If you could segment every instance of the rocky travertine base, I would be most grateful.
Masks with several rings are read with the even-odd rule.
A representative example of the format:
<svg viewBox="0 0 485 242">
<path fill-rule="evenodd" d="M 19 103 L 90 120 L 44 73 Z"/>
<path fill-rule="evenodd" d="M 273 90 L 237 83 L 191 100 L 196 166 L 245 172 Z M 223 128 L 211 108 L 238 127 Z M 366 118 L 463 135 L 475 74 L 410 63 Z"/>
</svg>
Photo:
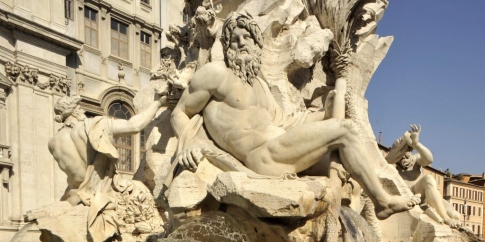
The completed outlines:
<svg viewBox="0 0 485 242">
<path fill-rule="evenodd" d="M 172 241 L 176 240 L 191 241 L 223 241 L 232 242 L 271 241 L 277 242 L 280 241 L 288 241 L 283 237 L 287 237 L 283 231 L 279 231 L 279 235 L 268 226 L 261 222 L 256 222 L 252 221 L 248 223 L 247 218 L 242 218 L 238 216 L 231 215 L 228 213 L 217 211 L 211 211 L 190 219 L 170 234 L 168 238 L 159 240 L 160 241 Z"/>
<path fill-rule="evenodd" d="M 132 193 L 128 194 L 119 193 L 117 199 L 117 222 L 119 226 L 119 233 L 115 239 L 126 242 L 145 241 L 165 236 L 166 219 L 162 219 L 163 211 L 155 202 L 148 188 L 138 181 L 133 181 L 135 187 Z M 67 202 L 61 201 L 59 202 L 45 206 L 27 213 L 27 218 L 29 221 L 36 220 L 37 225 L 42 233 L 40 240 L 46 242 L 56 241 L 75 242 L 92 241 L 87 229 L 87 218 L 89 207 L 81 204 L 73 207 Z"/>
<path fill-rule="evenodd" d="M 54 238 L 61 238 L 61 241 L 70 242 L 92 241 L 87 231 L 87 218 L 89 207 L 83 205 L 79 205 L 74 207 L 66 201 L 61 201 L 40 208 L 32 211 L 27 212 L 27 220 L 36 220 L 37 226 L 42 233 L 40 239 L 44 241 L 50 241 Z"/>
<path fill-rule="evenodd" d="M 319 208 L 324 200 L 326 194 L 328 178 L 324 177 L 299 178 L 294 174 L 286 174 L 280 177 L 252 177 L 243 172 L 223 172 L 211 164 L 207 160 L 203 160 L 199 165 L 198 169 L 195 173 L 185 170 L 175 178 L 168 193 L 168 205 L 173 209 L 191 209 L 199 206 L 202 202 L 209 194 L 216 199 L 219 203 L 237 205 L 257 217 L 307 217 L 320 212 Z"/>
<path fill-rule="evenodd" d="M 329 203 L 325 200 L 334 192 L 328 192 L 328 177 L 308 177 L 300 178 L 293 174 L 285 174 L 280 177 L 267 177 L 259 176 L 253 177 L 243 172 L 223 172 L 211 164 L 207 160 L 203 160 L 195 173 L 188 171 L 184 171 L 175 178 L 170 188 L 166 193 L 173 229 L 166 241 L 176 241 L 173 239 L 193 239 L 201 241 L 214 241 L 210 234 L 221 234 L 217 231 L 231 230 L 234 236 L 237 229 L 238 241 L 320 241 L 327 231 L 337 234 L 340 228 L 338 224 L 338 214 L 334 212 L 328 212 Z M 207 228 L 200 224 L 212 224 L 216 228 Z M 223 241 L 233 241 L 233 237 L 224 237 Z M 238 223 L 232 223 L 235 217 Z M 333 207 L 331 211 L 337 211 Z"/>
<path fill-rule="evenodd" d="M 221 203 L 232 204 L 242 208 L 257 217 L 306 217 L 321 213 L 321 203 L 324 203 L 324 197 L 326 193 L 326 182 L 327 178 L 323 177 L 307 178 L 297 178 L 295 174 L 273 179 L 261 179 L 248 177 L 247 173 L 239 172 L 226 172 L 218 175 L 216 180 L 208 189 L 209 193 Z"/>
</svg>

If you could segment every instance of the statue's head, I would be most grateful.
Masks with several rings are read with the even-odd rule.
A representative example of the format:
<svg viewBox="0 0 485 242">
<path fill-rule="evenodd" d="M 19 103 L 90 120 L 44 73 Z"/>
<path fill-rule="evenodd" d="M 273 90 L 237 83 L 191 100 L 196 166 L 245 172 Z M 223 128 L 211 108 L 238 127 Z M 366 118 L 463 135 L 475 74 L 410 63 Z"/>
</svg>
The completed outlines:
<svg viewBox="0 0 485 242">
<path fill-rule="evenodd" d="M 263 40 L 261 31 L 256 23 L 251 16 L 237 13 L 231 13 L 224 23 L 222 30 L 221 41 L 223 45 L 225 56 L 226 65 L 233 70 L 236 75 L 245 83 L 253 84 L 253 79 L 258 75 L 261 64 L 261 50 L 263 46 Z"/>
<path fill-rule="evenodd" d="M 84 113 L 85 111 L 80 107 L 79 103 L 82 99 L 79 95 L 75 95 L 73 96 L 65 96 L 59 99 L 55 105 L 54 107 L 55 117 L 55 121 L 59 123 L 63 123 L 67 120 L 66 119 L 72 116 L 78 120 L 78 121 L 82 121 L 86 119 L 86 115 Z"/>
<path fill-rule="evenodd" d="M 197 25 L 200 26 L 207 26 L 213 24 L 215 20 L 215 13 L 213 10 L 204 8 L 203 6 L 199 6 L 196 10 L 194 18 Z"/>
</svg>

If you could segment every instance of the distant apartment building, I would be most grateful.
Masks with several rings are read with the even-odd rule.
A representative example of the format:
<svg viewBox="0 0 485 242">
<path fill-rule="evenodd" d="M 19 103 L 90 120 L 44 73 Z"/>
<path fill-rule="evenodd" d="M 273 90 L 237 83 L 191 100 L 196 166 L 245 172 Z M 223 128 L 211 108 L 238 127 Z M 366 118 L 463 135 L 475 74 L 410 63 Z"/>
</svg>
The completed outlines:
<svg viewBox="0 0 485 242">
<path fill-rule="evenodd" d="M 479 236 L 483 236 L 483 228 L 484 220 L 483 222 L 484 195 L 485 187 L 469 183 L 470 175 L 464 174 L 459 175 L 460 180 L 452 178 L 445 178 L 445 194 L 444 198 L 452 205 L 455 210 L 462 214 L 461 222 L 463 226 L 467 227 Z"/>
<path fill-rule="evenodd" d="M 135 114 L 133 100 L 135 93 L 150 81 L 150 71 L 158 66 L 160 57 L 160 39 L 162 32 L 160 25 L 160 1 L 149 0 L 0 0 L 0 174 L 2 178 L 0 189 L 0 241 L 8 241 L 24 222 L 23 215 L 29 210 L 58 201 L 67 187 L 66 176 L 58 167 L 47 148 L 48 141 L 63 125 L 54 122 L 53 106 L 61 96 L 79 94 L 83 99 L 81 106 L 87 111 L 87 116 L 104 115 L 127 119 Z M 121 154 L 119 166 L 120 172 L 126 177 L 132 177 L 143 159 L 144 150 L 143 139 L 139 134 L 114 140 Z M 25 241 L 38 241 L 38 236 L 26 237 Z"/>
<path fill-rule="evenodd" d="M 483 187 L 485 187 L 485 173 L 480 174 L 482 175 L 472 175 L 470 178 L 469 184 L 470 183 Z M 485 233 L 485 228 L 482 227 L 482 229 L 480 237 L 483 238 L 483 236 Z M 482 198 L 483 203 L 482 204 L 484 209 L 485 207 L 485 199 Z M 483 216 L 483 223 L 485 226 L 485 216 L 481 215 Z M 484 197 L 485 195 L 485 191 L 483 195 Z M 482 215 L 483 213 L 483 208 L 482 210 Z"/>
</svg>

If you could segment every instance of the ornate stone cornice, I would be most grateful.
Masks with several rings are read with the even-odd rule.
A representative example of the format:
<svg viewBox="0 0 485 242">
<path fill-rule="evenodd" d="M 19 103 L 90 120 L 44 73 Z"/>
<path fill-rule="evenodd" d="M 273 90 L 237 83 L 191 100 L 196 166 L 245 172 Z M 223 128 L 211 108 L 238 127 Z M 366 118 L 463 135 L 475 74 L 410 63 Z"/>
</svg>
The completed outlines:
<svg viewBox="0 0 485 242">
<path fill-rule="evenodd" d="M 135 95 L 134 91 L 124 86 L 115 86 L 110 88 L 109 88 L 102 93 L 99 97 L 99 100 L 101 100 L 101 106 L 107 113 L 107 110 L 110 104 L 115 101 L 120 101 L 126 103 L 131 109 L 133 111 L 134 104 L 133 103 L 133 99 Z"/>
<path fill-rule="evenodd" d="M 9 89 L 12 85 L 16 84 L 10 80 L 4 75 L 1 72 L 0 74 L 0 89 L 5 89 L 3 90 Z"/>
<path fill-rule="evenodd" d="M 27 65 L 22 65 L 8 61 L 5 64 L 5 71 L 7 75 L 7 78 L 10 82 L 15 83 L 21 82 L 32 85 L 32 86 L 36 86 L 43 90 L 49 88 L 54 91 L 65 94 L 69 93 L 71 85 L 70 79 L 64 78 L 51 73 L 49 77 L 49 82 L 45 83 L 38 82 L 38 76 L 39 70 L 36 68 L 32 68 Z"/>
<path fill-rule="evenodd" d="M 82 99 L 80 103 L 81 107 L 88 112 L 93 114 L 100 115 L 106 115 L 101 107 L 101 105 L 99 101 L 95 99 L 82 95 L 81 94 Z"/>
<path fill-rule="evenodd" d="M 0 23 L 10 29 L 16 29 L 31 35 L 36 36 L 47 41 L 71 50 L 79 50 L 83 44 L 83 42 L 79 40 L 63 34 L 28 19 L 22 17 L 10 12 L 0 9 Z"/>
</svg>

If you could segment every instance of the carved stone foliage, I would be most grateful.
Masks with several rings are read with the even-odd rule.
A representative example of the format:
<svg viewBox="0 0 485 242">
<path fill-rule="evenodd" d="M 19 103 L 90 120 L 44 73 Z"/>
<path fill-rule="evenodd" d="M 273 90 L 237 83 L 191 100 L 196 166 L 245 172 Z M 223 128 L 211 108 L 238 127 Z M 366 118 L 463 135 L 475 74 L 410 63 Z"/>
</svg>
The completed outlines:
<svg viewBox="0 0 485 242">
<path fill-rule="evenodd" d="M 161 234 L 165 232 L 165 224 L 162 218 L 163 210 L 160 210 L 149 190 L 140 183 L 136 183 L 136 189 L 131 193 L 123 192 L 125 193 L 117 193 L 116 197 L 118 205 L 117 210 L 117 217 L 120 224 L 120 231 L 122 234 L 123 241 L 145 241 L 150 234 Z"/>
<path fill-rule="evenodd" d="M 345 118 L 350 118 L 356 121 L 357 117 L 354 97 L 354 93 L 359 92 L 353 82 L 351 71 L 349 69 L 353 61 L 355 61 L 356 55 L 359 51 L 367 42 L 373 38 L 378 24 L 383 15 L 388 5 L 388 0 L 351 0 L 347 1 L 331 0 L 316 1 L 306 0 L 304 3 L 308 12 L 316 17 L 322 27 L 330 29 L 335 34 L 334 39 L 330 47 L 330 54 L 326 57 L 330 63 L 330 73 L 335 79 L 342 78 L 347 80 L 345 84 L 346 88 L 345 99 L 346 108 L 345 113 Z"/>
<path fill-rule="evenodd" d="M 16 82 L 20 81 L 34 85 L 36 85 L 38 80 L 38 69 L 36 68 L 32 68 L 27 65 L 24 66 L 17 63 L 13 63 L 9 61 L 5 65 L 5 69 L 7 76 L 11 81 Z"/>
<path fill-rule="evenodd" d="M 5 70 L 8 78 L 13 82 L 21 82 L 35 86 L 37 86 L 41 89 L 44 90 L 48 88 L 57 92 L 65 94 L 69 93 L 71 85 L 70 79 L 64 78 L 51 73 L 49 77 L 49 82 L 43 83 L 38 81 L 38 77 L 39 69 L 30 67 L 27 65 L 22 65 L 18 63 L 13 63 L 9 61 L 5 65 Z"/>
</svg>

